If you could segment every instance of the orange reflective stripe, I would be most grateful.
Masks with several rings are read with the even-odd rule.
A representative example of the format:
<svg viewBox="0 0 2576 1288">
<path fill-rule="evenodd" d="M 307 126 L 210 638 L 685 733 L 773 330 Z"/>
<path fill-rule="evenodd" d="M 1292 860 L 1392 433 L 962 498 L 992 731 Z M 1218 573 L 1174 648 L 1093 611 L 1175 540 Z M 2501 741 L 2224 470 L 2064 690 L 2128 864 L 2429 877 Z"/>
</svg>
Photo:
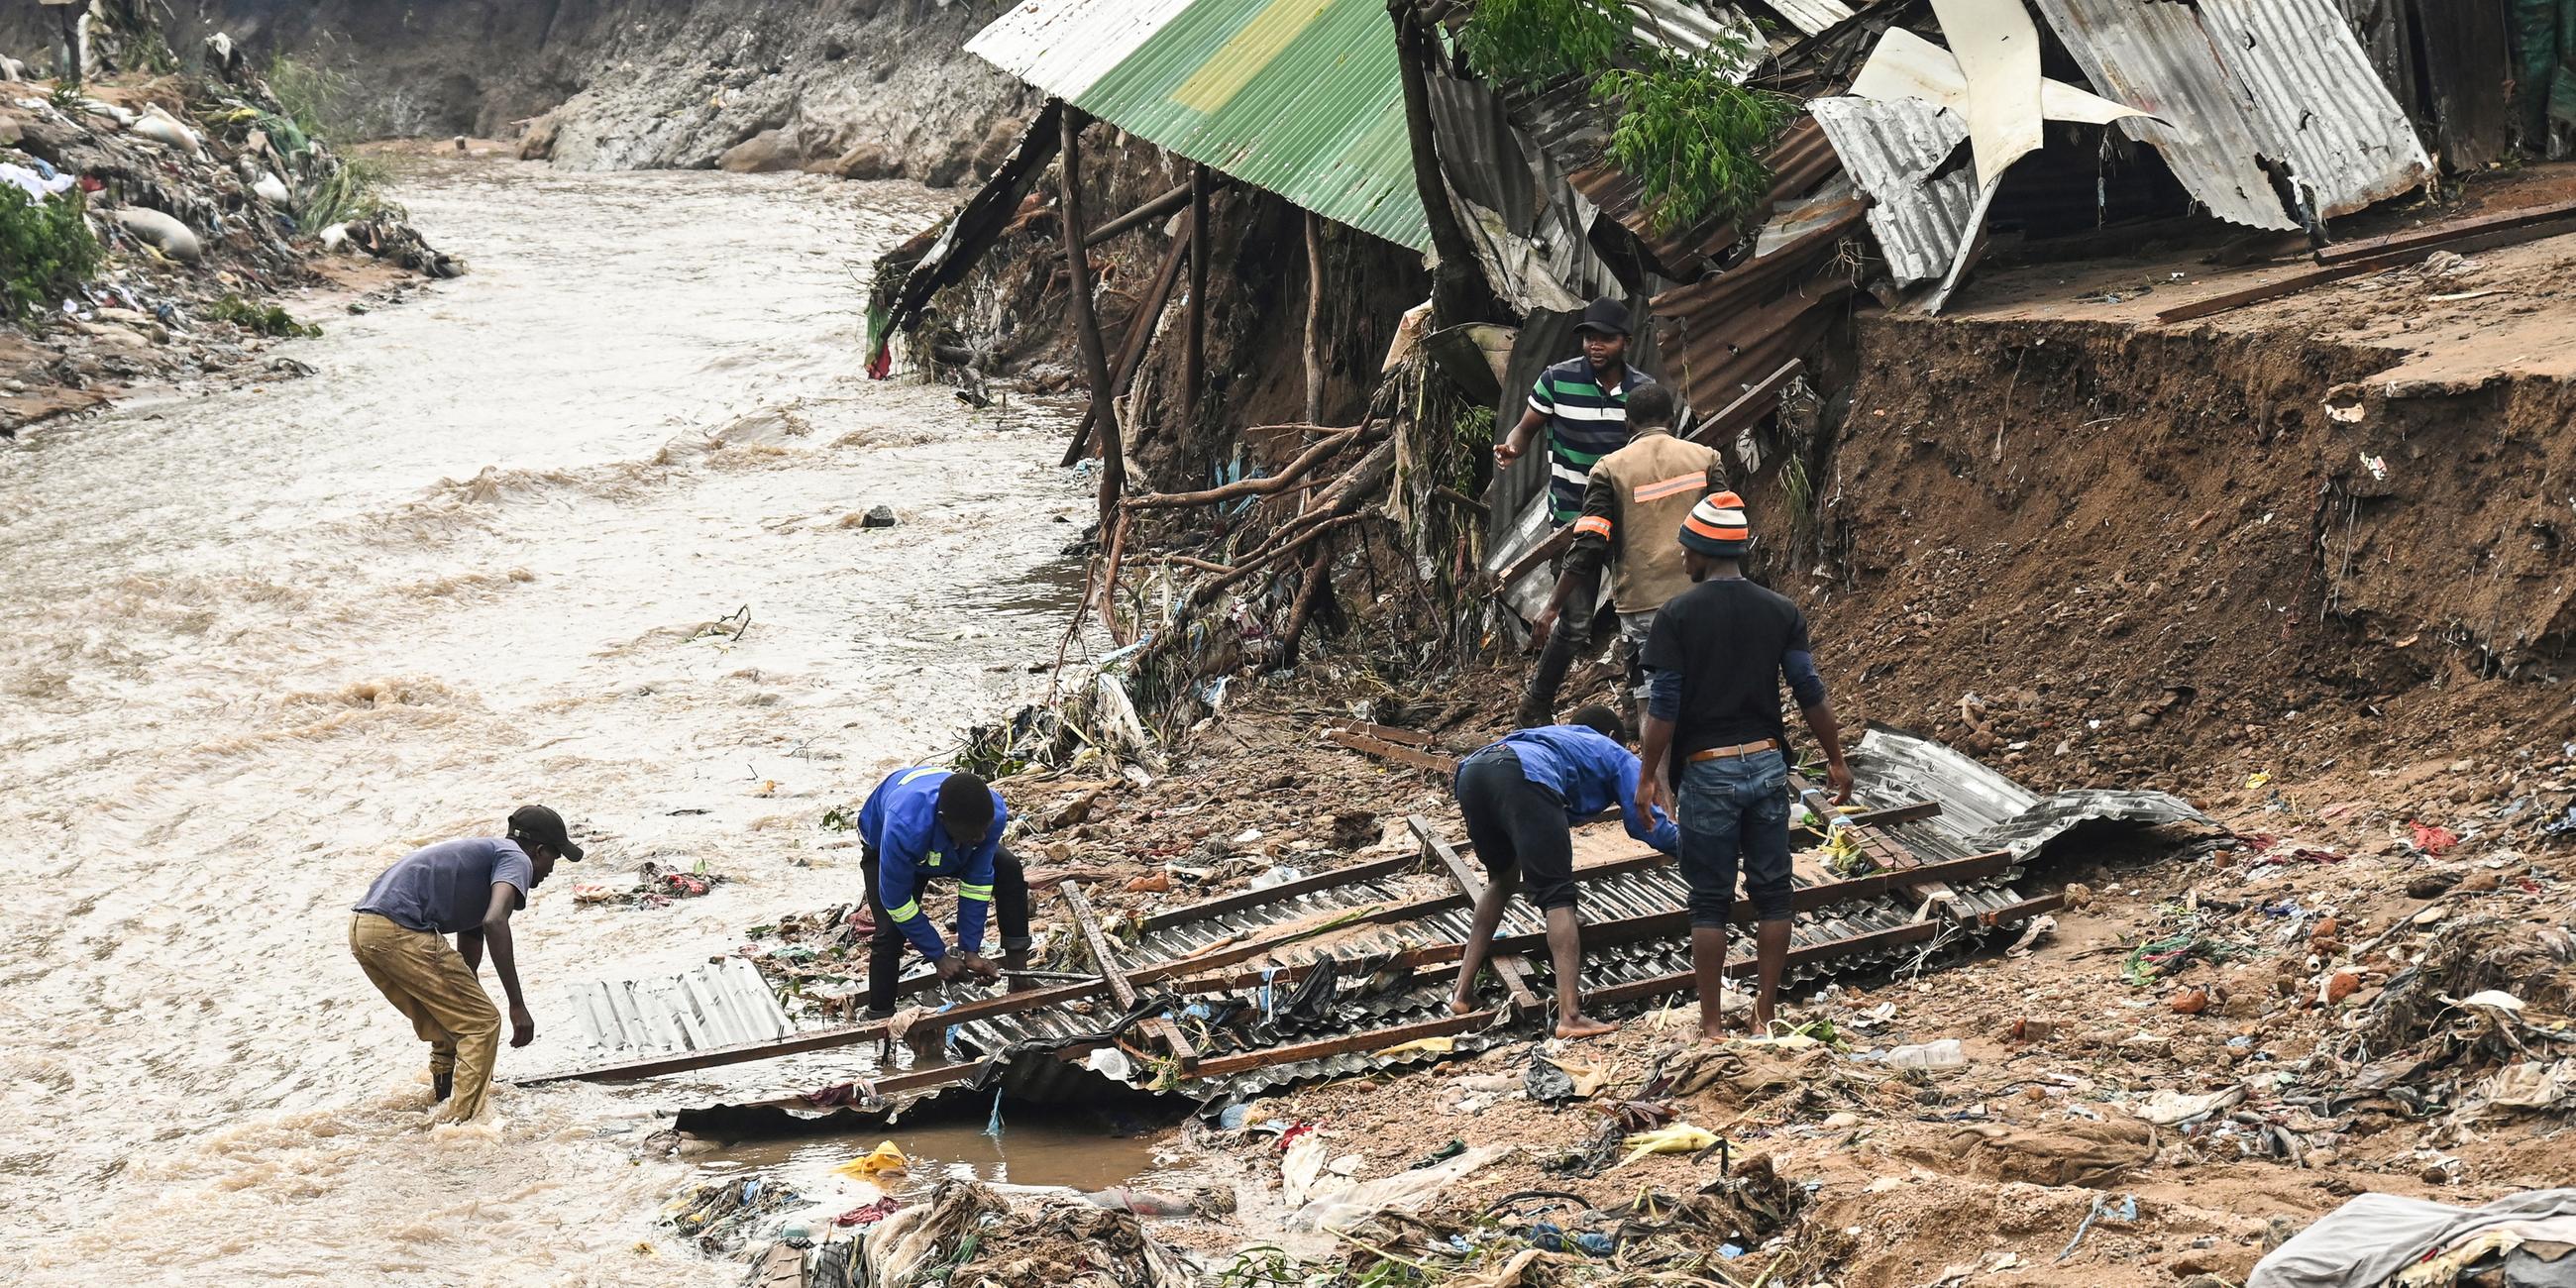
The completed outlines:
<svg viewBox="0 0 2576 1288">
<path fill-rule="evenodd" d="M 1612 524 L 1608 519 L 1600 516 L 1585 516 L 1572 525 L 1576 534 L 1592 533 L 1606 539 L 1612 536 Z"/>
<path fill-rule="evenodd" d="M 1632 492 L 1632 501 L 1642 503 L 1665 498 L 1705 485 L 1706 481 L 1705 470 L 1641 485 Z"/>
</svg>

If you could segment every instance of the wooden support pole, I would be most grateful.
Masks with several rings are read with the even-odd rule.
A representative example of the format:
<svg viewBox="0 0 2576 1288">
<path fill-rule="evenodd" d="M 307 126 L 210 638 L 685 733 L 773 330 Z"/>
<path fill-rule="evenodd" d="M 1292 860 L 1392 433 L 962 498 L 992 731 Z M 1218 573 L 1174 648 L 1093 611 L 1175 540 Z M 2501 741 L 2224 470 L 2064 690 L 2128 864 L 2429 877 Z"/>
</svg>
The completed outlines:
<svg viewBox="0 0 2576 1288">
<path fill-rule="evenodd" d="M 1190 183 L 1190 214 L 1188 236 L 1191 284 L 1185 311 L 1182 392 L 1182 413 L 1187 423 L 1195 425 L 1205 389 L 1205 311 L 1209 282 L 1210 196 L 1214 190 L 1210 170 L 1203 164 L 1194 163 Z"/>
<path fill-rule="evenodd" d="M 1188 240 L 1178 238 L 1168 251 L 1152 288 L 1136 309 L 1122 341 L 1108 399 L 1092 399 L 1077 424 L 1060 464 L 1069 467 L 1079 460 L 1095 441 L 1104 411 L 1126 396 L 1141 368 L 1142 361 L 1179 276 Z"/>
<path fill-rule="evenodd" d="M 1323 220 L 1309 210 L 1303 217 L 1308 271 L 1308 296 L 1305 320 L 1304 351 L 1305 381 L 1305 416 L 1309 423 L 1320 422 L 1323 412 L 1325 373 L 1321 349 L 1321 299 L 1323 287 Z"/>
<path fill-rule="evenodd" d="M 1066 257 L 1070 291 L 1069 308 L 1094 405 L 1101 422 L 1102 465 L 1099 492 L 1099 528 L 1104 540 L 1110 535 L 1124 482 L 1123 437 L 1112 398 L 1113 383 L 1093 304 L 1088 255 L 1076 249 Z M 1069 249 L 1083 246 L 1086 226 L 1081 187 L 1081 134 L 1090 117 L 1068 103 L 1062 111 L 1060 154 L 1064 240 Z"/>
<path fill-rule="evenodd" d="M 1436 831 L 1425 816 L 1416 814 L 1407 816 L 1407 826 L 1416 837 L 1424 854 L 1445 870 L 1471 903 L 1482 897 L 1485 882 Z M 1524 1015 L 1542 1013 L 1543 1004 L 1528 982 L 1529 962 L 1518 954 L 1498 954 L 1489 958 L 1489 965 L 1505 985 L 1510 999 L 1505 1009 L 1506 1014 L 1516 1019 Z"/>
</svg>

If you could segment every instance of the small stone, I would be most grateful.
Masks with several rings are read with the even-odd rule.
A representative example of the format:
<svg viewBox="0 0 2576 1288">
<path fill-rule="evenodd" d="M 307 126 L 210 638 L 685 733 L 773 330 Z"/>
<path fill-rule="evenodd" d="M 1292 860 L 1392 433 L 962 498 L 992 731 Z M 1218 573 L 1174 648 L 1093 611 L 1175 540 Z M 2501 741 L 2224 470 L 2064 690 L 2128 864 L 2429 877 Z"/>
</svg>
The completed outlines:
<svg viewBox="0 0 2576 1288">
<path fill-rule="evenodd" d="M 2496 891 L 2501 886 L 2500 877 L 2496 872 L 2487 870 L 2477 870 L 2469 873 L 2460 880 L 2457 888 L 2464 893 L 2482 893 Z"/>
<path fill-rule="evenodd" d="M 1862 1120 L 1859 1115 L 1848 1111 L 1839 1111 L 1828 1116 L 1821 1125 L 1824 1129 L 1834 1131 L 1847 1130 L 1858 1126 Z"/>
<path fill-rule="evenodd" d="M 2350 970 L 2340 970 L 2329 977 L 2325 990 L 2325 1000 L 2330 1004 L 2339 1003 L 2350 997 L 2359 989 L 2361 981 L 2358 973 Z"/>
<path fill-rule="evenodd" d="M 2206 1010 L 2210 1003 L 2208 992 L 2201 988 L 2193 988 L 2176 995 L 2169 1002 L 2170 1009 L 2179 1014 L 2196 1015 Z"/>
<path fill-rule="evenodd" d="M 898 525 L 897 515 L 891 506 L 880 504 L 869 509 L 864 515 L 860 526 L 867 529 L 888 528 Z"/>
</svg>

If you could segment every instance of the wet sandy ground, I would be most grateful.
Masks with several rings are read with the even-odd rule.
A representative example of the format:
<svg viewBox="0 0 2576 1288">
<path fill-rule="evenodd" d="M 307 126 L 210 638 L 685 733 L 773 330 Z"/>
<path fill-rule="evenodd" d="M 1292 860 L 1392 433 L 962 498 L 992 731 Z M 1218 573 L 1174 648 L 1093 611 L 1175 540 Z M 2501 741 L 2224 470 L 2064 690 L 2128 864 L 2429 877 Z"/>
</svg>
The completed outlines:
<svg viewBox="0 0 2576 1288">
<path fill-rule="evenodd" d="M 743 926 L 857 893 L 855 857 L 814 825 L 825 807 L 855 801 L 886 767 L 942 756 L 967 721 L 1002 707 L 1053 643 L 1080 485 L 1050 466 L 1058 435 L 1030 408 L 969 412 L 942 390 L 860 379 L 866 261 L 933 213 L 917 188 L 687 173 L 577 176 L 489 160 L 419 168 L 401 193 L 424 230 L 476 269 L 397 308 L 323 319 L 329 333 L 293 350 L 319 374 L 220 396 L 146 401 L 0 449 L 0 836 L 14 907 L 0 939 L 0 1277 L 16 1282 L 248 1282 L 308 1276 L 416 1284 L 713 1283 L 739 1274 L 656 1237 L 651 1221 L 690 1168 L 637 1160 L 628 1142 L 656 1125 L 653 1096 L 576 1085 L 498 1092 L 493 1122 L 426 1131 L 423 1050 L 347 959 L 347 907 L 378 869 L 416 844 L 496 827 L 522 801 L 559 807 L 593 850 L 538 891 L 518 925 L 538 1044 L 503 1054 L 503 1074 L 570 1062 L 561 994 L 582 981 L 677 971 L 733 946 Z M 575 882 L 625 883 L 644 860 L 708 864 L 736 878 L 708 897 L 658 909 L 575 907 Z M 869 532 L 841 521 L 882 501 L 904 524 Z M 735 640 L 704 628 L 747 605 L 753 624 Z"/>
</svg>

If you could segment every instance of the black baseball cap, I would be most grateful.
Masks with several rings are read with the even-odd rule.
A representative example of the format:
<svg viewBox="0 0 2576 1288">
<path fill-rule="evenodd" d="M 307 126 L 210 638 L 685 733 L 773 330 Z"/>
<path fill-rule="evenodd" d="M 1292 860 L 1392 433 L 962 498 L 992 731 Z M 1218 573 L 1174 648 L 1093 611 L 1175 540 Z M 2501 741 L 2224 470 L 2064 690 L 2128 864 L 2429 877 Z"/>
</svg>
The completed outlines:
<svg viewBox="0 0 2576 1288">
<path fill-rule="evenodd" d="M 584 850 L 570 840 L 564 821 L 556 811 L 544 806 L 531 805 L 518 808 L 508 817 L 508 839 L 531 842 L 545 846 L 566 859 L 579 862 L 584 856 Z"/>
<path fill-rule="evenodd" d="M 1627 337 L 1631 332 L 1630 312 L 1622 301 L 1605 297 L 1592 301 L 1584 310 L 1581 320 L 1575 328 L 1576 333 L 1596 332 Z"/>
</svg>

